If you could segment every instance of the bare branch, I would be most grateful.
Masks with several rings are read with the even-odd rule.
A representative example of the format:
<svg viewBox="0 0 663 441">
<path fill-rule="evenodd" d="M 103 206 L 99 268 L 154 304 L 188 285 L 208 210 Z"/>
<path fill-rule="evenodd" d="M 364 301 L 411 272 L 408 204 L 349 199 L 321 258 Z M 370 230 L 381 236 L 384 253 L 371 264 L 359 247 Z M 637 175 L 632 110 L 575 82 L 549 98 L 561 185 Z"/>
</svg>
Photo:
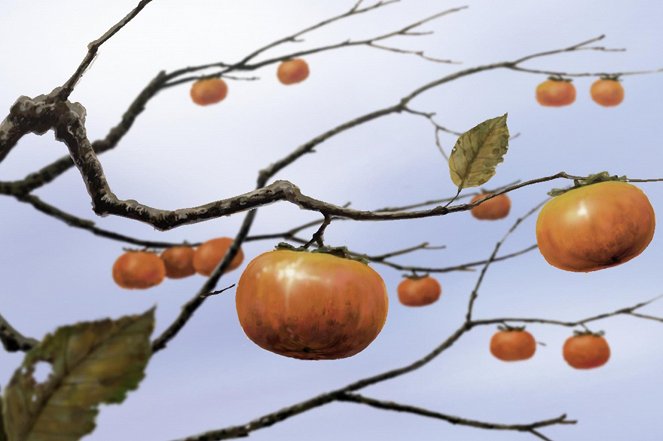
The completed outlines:
<svg viewBox="0 0 663 441">
<path fill-rule="evenodd" d="M 243 222 L 232 244 L 226 254 L 212 274 L 206 281 L 193 298 L 190 299 L 182 308 L 181 312 L 171 325 L 165 330 L 153 341 L 152 350 L 155 353 L 166 348 L 167 344 L 176 336 L 189 321 L 200 307 L 214 290 L 221 277 L 228 267 L 239 250 L 242 243 L 248 234 L 255 219 L 256 210 L 251 210 L 245 217 Z"/>
<path fill-rule="evenodd" d="M 361 395 L 348 393 L 340 396 L 337 401 L 347 401 L 366 405 L 383 410 L 388 410 L 413 414 L 445 421 L 454 425 L 458 425 L 490 430 L 528 432 L 541 428 L 556 425 L 566 425 L 575 424 L 578 422 L 573 420 L 568 420 L 566 415 L 562 415 L 558 417 L 524 424 L 506 424 L 478 421 L 441 413 L 422 408 L 389 401 L 378 400 Z"/>
<path fill-rule="evenodd" d="M 469 323 L 472 321 L 472 316 L 474 305 L 478 297 L 479 290 L 483 281 L 485 275 L 487 271 L 496 258 L 498 252 L 505 241 L 521 224 L 525 220 L 539 210 L 549 199 L 548 199 L 538 204 L 524 215 L 516 220 L 512 226 L 503 237 L 497 242 L 491 255 L 482 269 L 481 273 L 471 294 L 466 315 L 466 322 Z"/>
<path fill-rule="evenodd" d="M 153 0 L 141 0 L 137 6 L 122 19 L 114 25 L 100 37 L 92 42 L 88 46 L 88 51 L 85 57 L 74 73 L 64 85 L 58 95 L 58 99 L 62 100 L 66 100 L 73 90 L 76 84 L 83 75 L 94 59 L 100 47 L 124 27 L 144 9 Z"/>
</svg>

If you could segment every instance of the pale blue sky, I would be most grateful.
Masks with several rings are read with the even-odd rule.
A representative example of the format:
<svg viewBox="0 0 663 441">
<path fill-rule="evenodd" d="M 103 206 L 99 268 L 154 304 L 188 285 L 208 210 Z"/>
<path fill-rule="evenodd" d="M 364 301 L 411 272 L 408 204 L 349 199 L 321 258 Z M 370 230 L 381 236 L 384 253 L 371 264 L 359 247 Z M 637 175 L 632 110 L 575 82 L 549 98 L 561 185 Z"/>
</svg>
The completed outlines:
<svg viewBox="0 0 663 441">
<path fill-rule="evenodd" d="M 202 109 L 190 103 L 187 86 L 170 90 L 156 97 L 118 148 L 101 158 L 115 194 L 159 207 L 181 208 L 253 189 L 257 170 L 328 128 L 396 100 L 423 83 L 457 69 L 565 46 L 605 33 L 605 45 L 629 48 L 627 53 L 579 53 L 540 60 L 530 66 L 567 71 L 616 71 L 662 67 L 663 3 L 648 1 L 451 1 L 403 0 L 401 4 L 313 35 L 305 45 L 321 44 L 388 31 L 441 9 L 469 4 L 469 9 L 428 26 L 436 35 L 402 41 L 402 47 L 425 49 L 430 55 L 462 61 L 462 66 L 435 65 L 416 58 L 361 48 L 310 56 L 311 78 L 301 85 L 286 88 L 275 82 L 275 66 L 259 71 L 261 82 L 232 82 L 226 102 Z M 236 317 L 232 292 L 209 301 L 170 346 L 151 360 L 145 382 L 122 406 L 104 407 L 89 441 L 166 440 L 243 422 L 362 377 L 405 364 L 425 354 L 459 325 L 476 273 L 455 273 L 438 276 L 445 292 L 439 302 L 425 309 L 408 309 L 398 304 L 395 291 L 401 273 L 376 265 L 390 290 L 391 307 L 385 330 L 369 348 L 353 358 L 334 362 L 306 362 L 280 357 L 258 348 L 245 338 Z M 365 394 L 477 419 L 523 423 L 567 413 L 581 424 L 544 430 L 553 440 L 659 441 L 663 430 L 660 406 L 663 325 L 626 318 L 601 322 L 614 353 L 608 365 L 590 372 L 573 371 L 561 359 L 561 345 L 571 331 L 535 325 L 528 329 L 546 343 L 528 363 L 506 364 L 491 358 L 487 347 L 493 329 L 477 329 L 428 366 L 408 376 L 365 390 Z M 661 118 L 663 114 L 663 75 L 625 78 L 626 100 L 618 109 L 602 109 L 588 98 L 590 79 L 577 80 L 578 102 L 564 110 L 538 107 L 533 90 L 544 77 L 496 70 L 458 81 L 420 97 L 412 107 L 438 112 L 440 123 L 462 131 L 485 119 L 509 112 L 511 132 L 521 132 L 490 185 L 494 186 L 562 171 L 583 175 L 604 170 L 633 177 L 661 177 Z M 136 20 L 106 45 L 72 97 L 87 106 L 90 137 L 103 137 L 142 87 L 160 70 L 220 60 L 231 61 L 260 45 L 350 7 L 353 1 L 159 0 L 150 4 Z M 67 226 L 9 198 L 0 198 L 3 227 L 0 232 L 1 313 L 23 332 L 38 337 L 62 324 L 139 312 L 157 304 L 158 332 L 173 320 L 182 305 L 204 282 L 200 277 L 170 282 L 145 292 L 122 291 L 113 284 L 110 270 L 123 245 Z M 416 202 L 452 194 L 454 189 L 427 122 L 408 115 L 385 118 L 333 139 L 279 174 L 316 198 L 366 209 Z M 548 266 L 538 252 L 494 266 L 487 277 L 475 312 L 482 318 L 507 315 L 574 319 L 631 305 L 662 293 L 660 265 L 663 243 L 659 234 L 641 256 L 625 265 L 591 274 L 567 273 Z M 136 0 L 94 1 L 2 0 L 0 7 L 0 108 L 7 109 L 19 95 L 43 94 L 64 81 L 82 58 L 86 44 L 134 6 Z M 488 257 L 493 246 L 518 215 L 528 211 L 558 181 L 514 192 L 512 214 L 505 222 L 481 223 L 464 213 L 432 219 L 373 224 L 345 222 L 332 224 L 327 234 L 329 243 L 375 254 L 427 241 L 449 248 L 400 258 L 399 262 L 445 266 Z M 250 435 L 254 440 L 385 440 L 524 441 L 532 436 L 455 427 L 442 422 L 346 404 L 333 404 Z M 144 224 L 117 218 L 94 219 L 102 227 L 145 238 L 194 241 L 235 234 L 241 215 L 160 234 Z M 19 178 L 66 153 L 49 135 L 26 137 L 0 166 L 0 180 Z M 73 170 L 37 193 L 47 201 L 84 218 L 94 218 L 80 176 Z M 253 231 L 257 233 L 278 232 L 316 217 L 284 203 L 261 209 Z M 532 218 L 504 245 L 507 252 L 535 243 Z M 23 356 L 0 353 L 0 384 L 5 384 Z M 662 218 L 663 184 L 641 185 Z M 264 242 L 246 245 L 247 261 L 275 244 Z M 221 280 L 223 286 L 238 281 L 238 270 Z M 663 303 L 646 310 L 663 316 Z M 444 137 L 447 150 L 456 140 Z"/>
</svg>

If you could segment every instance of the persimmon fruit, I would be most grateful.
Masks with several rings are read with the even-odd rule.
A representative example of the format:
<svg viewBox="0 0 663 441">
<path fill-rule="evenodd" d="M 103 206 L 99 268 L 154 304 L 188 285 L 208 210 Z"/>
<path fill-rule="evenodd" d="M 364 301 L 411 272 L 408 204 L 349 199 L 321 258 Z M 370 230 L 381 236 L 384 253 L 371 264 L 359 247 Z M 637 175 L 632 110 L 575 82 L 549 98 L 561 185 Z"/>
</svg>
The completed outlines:
<svg viewBox="0 0 663 441">
<path fill-rule="evenodd" d="M 490 342 L 490 353 L 500 360 L 509 362 L 525 360 L 530 358 L 536 353 L 536 342 L 532 334 L 522 328 L 500 328 L 500 330 L 493 335 Z"/>
<path fill-rule="evenodd" d="M 233 239 L 225 237 L 208 240 L 196 248 L 193 258 L 193 266 L 196 272 L 205 276 L 210 276 L 214 270 L 219 264 L 233 243 Z M 225 272 L 231 271 L 240 266 L 244 258 L 243 252 L 240 248 L 232 260 Z"/>
<path fill-rule="evenodd" d="M 605 365 L 609 359 L 611 354 L 609 345 L 604 337 L 600 334 L 586 333 L 581 334 L 577 334 L 567 339 L 563 347 L 563 356 L 565 361 L 572 367 L 576 369 L 590 369 L 599 367 Z"/>
<path fill-rule="evenodd" d="M 617 79 L 607 78 L 602 78 L 595 81 L 591 86 L 590 93 L 592 100 L 598 104 L 605 107 L 613 107 L 619 105 L 624 99 L 625 92 L 623 87 Z"/>
<path fill-rule="evenodd" d="M 293 59 L 282 62 L 277 69 L 277 77 L 280 82 L 285 85 L 291 85 L 300 83 L 307 79 L 310 73 L 308 63 L 302 59 Z"/>
<path fill-rule="evenodd" d="M 166 277 L 173 279 L 178 279 L 190 276 L 196 273 L 195 269 L 193 266 L 193 259 L 195 252 L 193 248 L 188 246 L 176 246 L 164 250 L 160 256 L 164 263 L 166 272 Z"/>
<path fill-rule="evenodd" d="M 546 203 L 539 214 L 536 225 L 536 235 L 539 250 L 548 263 L 560 269 L 576 272 L 588 272 L 608 268 L 627 262 L 642 253 L 652 240 L 655 228 L 655 213 L 646 195 L 638 188 L 628 183 L 617 181 L 606 181 L 569 190 Z"/>
<path fill-rule="evenodd" d="M 166 270 L 163 261 L 154 253 L 142 251 L 130 251 L 121 255 L 115 262 L 112 269 L 112 276 L 117 285 L 126 289 L 148 289 L 161 283 L 165 277 Z"/>
<path fill-rule="evenodd" d="M 471 211 L 472 216 L 480 220 L 498 220 L 507 217 L 510 211 L 511 204 L 510 198 L 505 194 L 500 194 L 472 208 Z M 491 195 L 489 194 L 482 194 L 472 197 L 471 204 L 482 200 Z"/>
<path fill-rule="evenodd" d="M 250 262 L 239 279 L 236 292 L 236 308 L 240 324 L 248 338 L 262 348 L 280 355 L 301 359 L 314 360 L 338 359 L 353 356 L 366 348 L 379 334 L 386 320 L 388 309 L 388 297 L 384 282 L 380 275 L 365 263 L 322 252 L 297 251 L 280 249 L 261 254 Z"/>
<path fill-rule="evenodd" d="M 199 80 L 192 84 L 190 91 L 190 95 L 194 103 L 203 106 L 214 104 L 223 101 L 226 97 L 228 93 L 228 87 L 225 81 L 219 78 L 211 78 L 207 79 Z"/>
<path fill-rule="evenodd" d="M 536 89 L 536 99 L 540 105 L 550 107 L 558 107 L 570 105 L 576 100 L 576 90 L 574 85 L 569 80 L 559 79 L 553 79 L 551 78 L 539 84 Z"/>
<path fill-rule="evenodd" d="M 415 307 L 430 305 L 438 300 L 442 292 L 441 284 L 434 278 L 427 275 L 422 277 L 405 277 L 399 284 L 397 290 L 399 300 L 402 305 Z"/>
</svg>

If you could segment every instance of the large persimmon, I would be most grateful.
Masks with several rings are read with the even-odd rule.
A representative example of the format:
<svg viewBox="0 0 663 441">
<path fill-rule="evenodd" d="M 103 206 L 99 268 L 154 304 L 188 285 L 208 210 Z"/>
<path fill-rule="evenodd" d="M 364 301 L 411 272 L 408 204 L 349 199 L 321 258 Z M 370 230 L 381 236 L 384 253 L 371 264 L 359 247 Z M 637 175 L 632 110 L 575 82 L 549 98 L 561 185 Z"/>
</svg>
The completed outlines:
<svg viewBox="0 0 663 441">
<path fill-rule="evenodd" d="M 620 82 L 616 79 L 610 78 L 601 78 L 593 83 L 590 90 L 590 94 L 593 101 L 602 106 L 607 107 L 613 107 L 618 105 L 623 101 L 625 94 L 624 89 Z"/>
<path fill-rule="evenodd" d="M 197 273 L 206 276 L 210 276 L 214 270 L 220 263 L 233 243 L 233 238 L 222 237 L 209 240 L 205 242 L 196 248 L 193 258 L 193 266 Z M 243 252 L 240 248 L 225 271 L 227 272 L 233 270 L 240 266 L 244 258 Z"/>
<path fill-rule="evenodd" d="M 472 216 L 480 220 L 497 220 L 505 218 L 510 213 L 511 203 L 510 198 L 505 194 L 500 194 L 472 208 L 471 211 Z M 470 203 L 474 203 L 485 199 L 492 194 L 481 194 L 473 197 Z"/>
<path fill-rule="evenodd" d="M 147 289 L 159 284 L 165 279 L 165 267 L 163 261 L 154 253 L 142 251 L 128 251 L 120 256 L 115 262 L 112 269 L 112 275 L 115 282 L 121 287 L 127 289 Z"/>
<path fill-rule="evenodd" d="M 549 264 L 564 270 L 576 272 L 588 272 L 611 267 L 627 262 L 642 253 L 653 238 L 655 227 L 655 213 L 646 195 L 638 188 L 625 182 L 615 181 L 606 181 L 572 189 L 550 200 L 541 210 L 536 225 L 536 234 L 539 250 Z"/>
<path fill-rule="evenodd" d="M 352 356 L 366 348 L 379 334 L 385 322 L 388 309 L 388 298 L 385 285 L 380 275 L 365 263 L 322 252 L 297 251 L 281 249 L 265 253 L 252 260 L 247 266 L 239 280 L 236 292 L 236 307 L 240 323 L 248 338 L 264 349 L 288 357 L 311 360 L 338 359 Z"/>
<path fill-rule="evenodd" d="M 570 105 L 576 100 L 576 90 L 574 85 L 568 80 L 556 78 L 551 78 L 539 84 L 536 89 L 536 99 L 540 105 L 550 107 L 558 107 Z"/>
<path fill-rule="evenodd" d="M 567 339 L 563 347 L 563 356 L 566 362 L 572 367 L 576 369 L 590 369 L 600 367 L 607 363 L 611 354 L 609 346 L 606 340 L 601 334 L 587 333 L 579 333 Z"/>
<path fill-rule="evenodd" d="M 535 354 L 536 348 L 536 342 L 532 334 L 522 328 L 505 328 L 501 327 L 498 332 L 493 335 L 490 342 L 490 352 L 497 358 L 503 361 L 519 361 L 529 359 Z"/>
<path fill-rule="evenodd" d="M 428 276 L 416 277 L 407 277 L 402 280 L 398 286 L 397 291 L 400 303 L 406 306 L 413 306 L 413 307 L 430 305 L 438 300 L 442 292 L 441 286 L 435 278 Z"/>
</svg>

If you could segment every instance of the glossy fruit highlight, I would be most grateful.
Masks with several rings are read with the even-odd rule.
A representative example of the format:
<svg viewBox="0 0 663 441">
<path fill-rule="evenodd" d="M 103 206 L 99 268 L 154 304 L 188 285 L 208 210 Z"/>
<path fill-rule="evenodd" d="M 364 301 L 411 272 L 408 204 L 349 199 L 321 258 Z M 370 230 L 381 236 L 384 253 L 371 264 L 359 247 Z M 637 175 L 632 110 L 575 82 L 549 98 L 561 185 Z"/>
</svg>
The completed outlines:
<svg viewBox="0 0 663 441">
<path fill-rule="evenodd" d="M 262 254 L 249 263 L 239 280 L 236 292 L 236 305 L 239 321 L 248 338 L 264 349 L 288 357 L 311 360 L 338 359 L 352 356 L 363 350 L 377 337 L 385 322 L 388 309 L 388 298 L 384 282 L 378 273 L 364 263 L 326 253 L 284 250 L 277 250 Z"/>
<path fill-rule="evenodd" d="M 589 272 L 611 267 L 627 262 L 642 253 L 653 238 L 655 227 L 655 216 L 654 211 L 646 195 L 638 188 L 628 183 L 616 181 L 606 181 L 572 189 L 550 200 L 541 210 L 536 225 L 536 234 L 539 250 L 549 264 L 564 270 L 578 272 Z"/>
</svg>

